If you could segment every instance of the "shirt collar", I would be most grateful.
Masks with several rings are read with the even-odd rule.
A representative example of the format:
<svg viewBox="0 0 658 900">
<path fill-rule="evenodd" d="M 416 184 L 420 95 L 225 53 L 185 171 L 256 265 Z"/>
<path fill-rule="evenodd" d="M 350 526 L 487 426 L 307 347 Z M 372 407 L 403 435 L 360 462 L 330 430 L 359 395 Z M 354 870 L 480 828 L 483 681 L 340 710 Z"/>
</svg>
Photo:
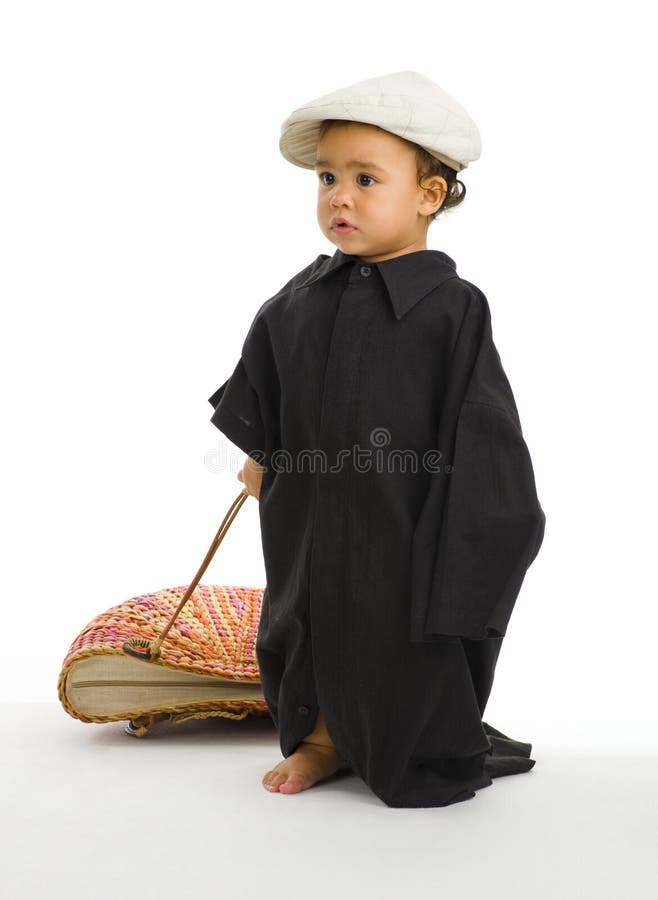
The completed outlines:
<svg viewBox="0 0 658 900">
<path fill-rule="evenodd" d="M 371 267 L 377 267 L 385 283 L 396 316 L 398 320 L 420 300 L 444 281 L 450 278 L 457 277 L 456 264 L 446 253 L 436 250 L 424 250 L 402 255 L 375 263 L 367 263 L 356 255 L 344 253 L 338 248 L 331 257 L 323 254 L 324 258 L 315 271 L 297 287 L 305 287 L 327 277 L 333 272 L 349 263 L 360 262 Z"/>
</svg>

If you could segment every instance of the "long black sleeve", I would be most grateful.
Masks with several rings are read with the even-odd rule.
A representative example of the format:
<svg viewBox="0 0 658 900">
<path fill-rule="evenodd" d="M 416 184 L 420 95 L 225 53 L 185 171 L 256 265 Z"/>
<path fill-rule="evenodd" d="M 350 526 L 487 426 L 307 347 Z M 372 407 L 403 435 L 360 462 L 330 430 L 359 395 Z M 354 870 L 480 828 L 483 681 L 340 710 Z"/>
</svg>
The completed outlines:
<svg viewBox="0 0 658 900">
<path fill-rule="evenodd" d="M 476 639 L 504 635 L 526 572 L 542 545 L 546 518 L 537 496 L 532 462 L 522 432 L 515 400 L 492 337 L 490 311 L 485 295 L 468 282 L 468 304 L 453 353 L 437 439 L 443 465 L 431 475 L 429 491 L 414 532 L 412 552 L 412 602 L 411 641 L 420 642 L 447 635 Z"/>
</svg>

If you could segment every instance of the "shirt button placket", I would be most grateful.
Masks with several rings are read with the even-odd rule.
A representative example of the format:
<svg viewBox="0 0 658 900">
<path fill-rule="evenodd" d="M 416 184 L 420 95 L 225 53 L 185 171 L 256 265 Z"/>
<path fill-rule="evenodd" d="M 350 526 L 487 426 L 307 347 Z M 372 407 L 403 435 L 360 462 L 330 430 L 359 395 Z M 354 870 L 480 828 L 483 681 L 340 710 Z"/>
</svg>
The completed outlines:
<svg viewBox="0 0 658 900">
<path fill-rule="evenodd" d="M 316 492 L 313 517 L 313 537 L 309 567 L 309 625 L 319 705 L 325 702 L 327 722 L 336 717 L 338 740 L 343 705 L 348 703 L 348 688 L 343 682 L 345 667 L 345 636 L 343 600 L 349 592 L 348 565 L 336 567 L 336 560 L 348 560 L 350 535 L 349 519 L 352 494 L 351 459 L 337 455 L 352 448 L 355 435 L 354 423 L 358 416 L 358 405 L 361 350 L 369 322 L 375 312 L 376 295 L 373 291 L 373 267 L 354 262 L 339 301 L 329 344 L 322 383 L 317 445 L 325 455 L 326 467 L 315 475 Z M 299 704 L 297 723 L 308 722 Z M 315 703 L 310 712 L 317 712 Z"/>
</svg>

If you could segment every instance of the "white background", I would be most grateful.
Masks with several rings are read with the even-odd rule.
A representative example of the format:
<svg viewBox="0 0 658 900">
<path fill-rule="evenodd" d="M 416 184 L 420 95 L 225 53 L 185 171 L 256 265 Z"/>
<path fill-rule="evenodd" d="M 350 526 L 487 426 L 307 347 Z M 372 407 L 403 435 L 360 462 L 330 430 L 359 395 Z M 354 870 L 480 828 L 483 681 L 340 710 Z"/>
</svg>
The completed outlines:
<svg viewBox="0 0 658 900">
<path fill-rule="evenodd" d="M 99 612 L 141 593 L 190 583 L 240 485 L 235 474 L 245 457 L 210 423 L 209 395 L 233 372 L 247 328 L 260 305 L 320 253 L 334 253 L 315 220 L 315 173 L 289 165 L 277 150 L 280 124 L 294 108 L 323 93 L 378 74 L 414 68 L 440 84 L 467 108 L 482 134 L 483 155 L 459 176 L 468 189 L 465 203 L 430 226 L 428 247 L 446 251 L 489 299 L 496 343 L 515 394 L 547 522 L 544 544 L 526 578 L 505 640 L 485 720 L 522 740 L 655 750 L 656 521 L 655 517 L 656 177 L 654 38 L 641 3 L 424 3 L 247 4 L 132 2 L 3 3 L 0 9 L 0 288 L 2 303 L 2 645 L 0 702 L 56 701 L 59 671 L 71 641 Z M 256 499 L 247 499 L 202 582 L 264 586 Z"/>
</svg>

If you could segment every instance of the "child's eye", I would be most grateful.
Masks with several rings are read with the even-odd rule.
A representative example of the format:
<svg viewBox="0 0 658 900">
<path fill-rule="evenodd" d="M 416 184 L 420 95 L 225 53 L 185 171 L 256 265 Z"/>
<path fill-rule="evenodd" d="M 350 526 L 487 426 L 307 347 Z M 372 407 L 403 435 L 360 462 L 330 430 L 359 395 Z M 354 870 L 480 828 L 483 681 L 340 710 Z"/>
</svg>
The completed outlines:
<svg viewBox="0 0 658 900">
<path fill-rule="evenodd" d="M 331 173 L 327 172 L 323 172 L 318 175 L 321 181 L 326 187 L 328 182 L 324 181 L 324 176 L 328 176 L 331 178 L 335 177 Z M 368 175 L 364 173 L 360 173 L 357 177 L 359 178 L 363 177 L 374 183 L 375 179 Z M 363 186 L 369 186 L 368 184 Z"/>
</svg>

